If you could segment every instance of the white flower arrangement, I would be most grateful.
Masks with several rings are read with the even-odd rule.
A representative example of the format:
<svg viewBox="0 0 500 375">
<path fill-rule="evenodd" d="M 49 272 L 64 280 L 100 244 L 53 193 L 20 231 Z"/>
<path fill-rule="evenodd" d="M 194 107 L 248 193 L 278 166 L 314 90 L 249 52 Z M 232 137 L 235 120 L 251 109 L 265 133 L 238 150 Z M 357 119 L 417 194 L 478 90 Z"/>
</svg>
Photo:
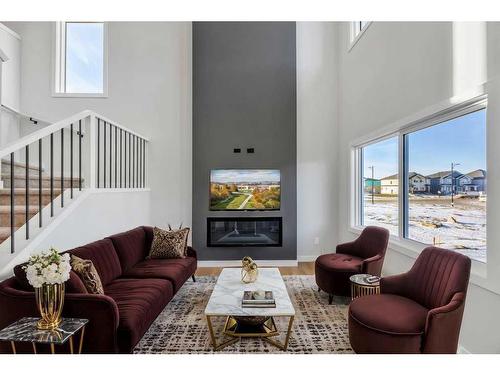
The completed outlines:
<svg viewBox="0 0 500 375">
<path fill-rule="evenodd" d="M 61 255 L 54 247 L 36 254 L 31 255 L 28 262 L 28 265 L 24 267 L 28 281 L 34 288 L 38 288 L 45 284 L 61 284 L 68 280 L 70 276 L 71 265 L 70 264 L 70 255 L 66 253 Z"/>
</svg>

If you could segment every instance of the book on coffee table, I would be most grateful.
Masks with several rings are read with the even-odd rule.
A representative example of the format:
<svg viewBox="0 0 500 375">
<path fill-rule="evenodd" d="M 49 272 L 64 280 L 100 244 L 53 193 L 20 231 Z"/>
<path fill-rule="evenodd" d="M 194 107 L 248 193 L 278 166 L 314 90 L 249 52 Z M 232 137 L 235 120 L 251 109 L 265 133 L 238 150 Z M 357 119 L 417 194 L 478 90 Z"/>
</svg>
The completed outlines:
<svg viewBox="0 0 500 375">
<path fill-rule="evenodd" d="M 272 291 L 244 291 L 243 295 L 242 304 L 243 307 L 266 308 L 264 307 L 272 308 L 276 307 L 274 296 Z"/>
</svg>

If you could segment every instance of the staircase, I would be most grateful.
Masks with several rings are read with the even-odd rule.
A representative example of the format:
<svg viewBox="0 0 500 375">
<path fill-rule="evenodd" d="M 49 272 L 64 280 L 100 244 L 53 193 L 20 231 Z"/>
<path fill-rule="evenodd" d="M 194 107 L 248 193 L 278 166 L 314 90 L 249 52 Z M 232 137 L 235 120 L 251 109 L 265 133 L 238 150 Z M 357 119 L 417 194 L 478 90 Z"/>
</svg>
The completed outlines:
<svg viewBox="0 0 500 375">
<path fill-rule="evenodd" d="M 37 243 L 50 234 L 52 230 L 64 220 L 71 210 L 67 211 L 68 206 L 93 192 L 106 189 L 111 193 L 129 190 L 144 190 L 147 186 L 147 157 L 148 139 L 107 118 L 92 111 L 86 110 L 64 119 L 27 135 L 1 148 L 0 154 L 0 265 L 8 269 L 9 264 L 21 258 L 26 259 L 28 253 L 36 250 Z"/>
<path fill-rule="evenodd" d="M 27 221 L 34 217 L 42 209 L 48 205 L 61 194 L 61 176 L 55 176 L 53 180 L 54 188 L 51 195 L 50 184 L 51 182 L 50 175 L 45 172 L 43 168 L 40 170 L 38 166 L 28 165 L 17 161 L 14 165 L 14 197 L 14 229 L 16 230 L 25 225 Z M 1 160 L 1 178 L 4 188 L 0 189 L 0 244 L 9 238 L 11 234 L 11 188 L 12 183 L 10 169 L 10 162 L 6 160 Z M 64 177 L 63 180 L 65 190 L 72 187 L 70 178 Z M 73 188 L 79 187 L 79 180 L 73 177 Z M 26 173 L 28 173 L 29 190 L 26 190 Z M 43 188 L 39 191 L 39 184 L 40 180 Z"/>
</svg>

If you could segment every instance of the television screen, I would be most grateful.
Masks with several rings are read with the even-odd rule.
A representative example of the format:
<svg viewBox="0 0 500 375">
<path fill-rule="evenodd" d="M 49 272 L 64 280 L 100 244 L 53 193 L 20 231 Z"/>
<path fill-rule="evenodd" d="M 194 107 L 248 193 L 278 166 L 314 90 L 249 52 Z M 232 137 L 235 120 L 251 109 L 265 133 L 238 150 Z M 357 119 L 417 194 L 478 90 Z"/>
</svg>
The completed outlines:
<svg viewBox="0 0 500 375">
<path fill-rule="evenodd" d="M 269 169 L 217 169 L 211 170 L 210 181 L 210 210 L 276 210 L 280 209 L 280 171 Z"/>
</svg>

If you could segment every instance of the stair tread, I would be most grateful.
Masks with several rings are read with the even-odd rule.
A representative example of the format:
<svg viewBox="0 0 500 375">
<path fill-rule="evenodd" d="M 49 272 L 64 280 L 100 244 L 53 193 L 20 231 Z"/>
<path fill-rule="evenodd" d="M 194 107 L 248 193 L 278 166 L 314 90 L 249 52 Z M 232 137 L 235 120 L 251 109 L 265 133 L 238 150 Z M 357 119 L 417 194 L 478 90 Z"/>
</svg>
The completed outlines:
<svg viewBox="0 0 500 375">
<path fill-rule="evenodd" d="M 27 189 L 23 188 L 15 188 L 14 194 L 17 195 L 24 195 Z M 0 189 L 0 195 L 9 195 L 10 197 L 10 188 L 2 188 L 4 189 Z M 37 187 L 34 187 L 29 189 L 29 194 L 32 195 L 38 195 L 39 191 Z M 50 195 L 50 188 L 43 188 L 41 189 L 42 195 Z M 54 188 L 53 190 L 54 194 L 59 194 L 61 190 L 58 188 Z"/>
<path fill-rule="evenodd" d="M 25 179 L 26 175 L 24 174 L 14 174 L 14 179 Z M 1 176 L 4 180 L 6 179 L 10 179 L 10 173 L 2 172 Z M 50 175 L 48 175 L 44 174 L 43 176 L 42 174 L 42 180 L 50 180 Z M 37 176 L 29 176 L 30 178 L 28 179 L 37 181 L 40 178 Z M 62 178 L 58 175 L 53 177 L 54 180 L 59 180 Z M 72 179 L 68 176 L 64 176 L 64 180 L 70 181 Z M 73 181 L 78 181 L 78 177 L 73 176 Z M 82 180 L 83 182 L 83 177 Z"/>
<path fill-rule="evenodd" d="M 15 160 L 14 165 L 15 167 L 19 167 L 26 168 L 26 163 L 20 162 L 16 162 Z M 39 169 L 38 165 L 30 164 L 28 164 L 28 169 L 33 170 L 39 170 Z M 2 159 L 1 161 L 2 165 L 10 166 L 10 160 L 6 159 Z M 46 169 L 42 167 L 41 171 L 42 170 L 43 171 Z"/>
<path fill-rule="evenodd" d="M 17 213 L 24 213 L 26 208 L 25 205 L 15 205 L 14 208 L 14 212 Z M 10 213 L 10 205 L 0 205 L 0 213 Z M 30 205 L 29 210 L 30 213 L 37 213 L 38 211 L 38 205 Z"/>
</svg>

